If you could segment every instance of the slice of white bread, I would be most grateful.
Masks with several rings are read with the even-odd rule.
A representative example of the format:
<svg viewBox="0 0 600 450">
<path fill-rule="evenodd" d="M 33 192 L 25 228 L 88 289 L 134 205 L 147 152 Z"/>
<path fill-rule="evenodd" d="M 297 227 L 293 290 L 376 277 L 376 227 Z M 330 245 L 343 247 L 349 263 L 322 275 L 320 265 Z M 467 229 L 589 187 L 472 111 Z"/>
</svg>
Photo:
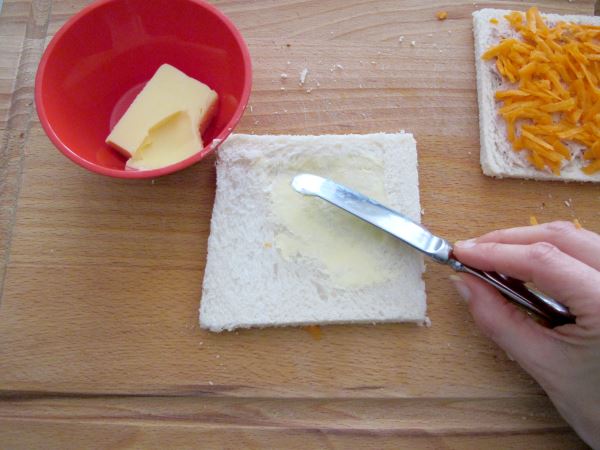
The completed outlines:
<svg viewBox="0 0 600 450">
<path fill-rule="evenodd" d="M 518 37 L 518 33 L 511 28 L 505 17 L 511 10 L 483 9 L 473 13 L 473 22 L 479 111 L 480 139 L 481 143 L 480 160 L 483 171 L 486 175 L 502 178 L 503 177 L 549 180 L 600 182 L 600 173 L 586 175 L 581 169 L 585 164 L 580 154 L 581 147 L 573 143 L 567 143 L 575 152 L 575 157 L 561 168 L 561 175 L 557 176 L 546 170 L 542 171 L 536 170 L 527 159 L 525 152 L 515 152 L 507 138 L 506 124 L 497 111 L 499 106 L 494 97 L 496 91 L 508 86 L 496 69 L 495 60 L 483 61 L 481 57 L 486 50 L 499 43 L 502 37 Z M 600 25 L 600 17 L 570 15 L 542 14 L 549 26 L 553 26 L 560 21 L 594 25 Z M 489 19 L 496 19 L 498 24 L 491 24 Z"/>
<path fill-rule="evenodd" d="M 217 189 L 212 218 L 200 311 L 200 326 L 214 332 L 238 328 L 338 323 L 405 322 L 423 323 L 426 319 L 426 299 L 422 274 L 424 267 L 422 256 L 391 236 L 315 197 L 305 197 L 293 191 L 290 185 L 293 176 L 302 172 L 309 172 L 330 178 L 363 192 L 419 222 L 420 218 L 416 144 L 411 134 L 380 134 L 362 135 L 282 136 L 233 135 L 220 147 L 217 166 Z"/>
</svg>

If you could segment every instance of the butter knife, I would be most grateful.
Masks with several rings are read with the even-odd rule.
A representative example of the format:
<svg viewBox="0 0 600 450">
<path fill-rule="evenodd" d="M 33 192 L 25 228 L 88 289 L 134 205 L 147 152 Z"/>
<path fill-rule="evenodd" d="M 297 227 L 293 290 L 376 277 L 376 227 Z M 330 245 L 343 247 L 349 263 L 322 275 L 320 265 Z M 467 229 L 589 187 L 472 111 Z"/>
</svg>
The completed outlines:
<svg viewBox="0 0 600 450">
<path fill-rule="evenodd" d="M 448 265 L 457 272 L 468 273 L 477 277 L 495 287 L 509 300 L 523 307 L 530 312 L 539 316 L 548 326 L 553 327 L 575 322 L 575 318 L 566 306 L 546 295 L 525 285 L 522 281 L 494 272 L 483 271 L 469 266 L 458 261 L 453 254 L 452 245 L 446 240 L 434 235 L 421 225 L 400 213 L 392 210 L 365 196 L 333 181 L 311 174 L 299 174 L 292 179 L 292 187 L 301 194 L 318 197 L 389 233 L 415 249 L 423 253 L 439 263 Z"/>
</svg>

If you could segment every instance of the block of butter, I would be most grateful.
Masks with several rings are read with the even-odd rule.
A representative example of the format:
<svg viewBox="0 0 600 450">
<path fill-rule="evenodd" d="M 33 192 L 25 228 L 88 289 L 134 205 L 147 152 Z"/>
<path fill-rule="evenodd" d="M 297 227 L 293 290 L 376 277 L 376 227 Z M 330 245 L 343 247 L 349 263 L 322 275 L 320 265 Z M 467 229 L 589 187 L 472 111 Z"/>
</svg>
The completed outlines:
<svg viewBox="0 0 600 450">
<path fill-rule="evenodd" d="M 149 170 L 169 166 L 187 158 L 203 148 L 201 135 L 216 112 L 217 101 L 218 97 L 215 91 L 199 81 L 192 78 L 170 65 L 164 64 L 157 71 L 138 95 L 105 141 L 129 158 L 126 168 L 136 170 Z"/>
</svg>

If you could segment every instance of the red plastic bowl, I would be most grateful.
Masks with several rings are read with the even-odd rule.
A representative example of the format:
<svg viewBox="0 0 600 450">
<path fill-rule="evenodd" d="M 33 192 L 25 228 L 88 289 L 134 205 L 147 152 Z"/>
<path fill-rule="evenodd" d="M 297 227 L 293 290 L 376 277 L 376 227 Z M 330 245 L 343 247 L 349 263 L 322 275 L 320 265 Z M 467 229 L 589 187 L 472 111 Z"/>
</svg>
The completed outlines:
<svg viewBox="0 0 600 450">
<path fill-rule="evenodd" d="M 100 0 L 87 7 L 70 19 L 53 38 L 42 57 L 36 77 L 35 98 L 39 118 L 50 139 L 63 154 L 84 168 L 105 175 L 124 178 L 152 178 L 178 171 L 199 161 L 213 151 L 212 140 L 226 138 L 242 116 L 250 94 L 252 74 L 250 56 L 244 40 L 232 22 L 216 8 L 202 0 Z M 219 94 L 219 111 L 202 137 L 206 146 L 190 158 L 165 168 L 145 171 L 125 171 L 125 158 L 104 142 L 110 130 L 145 84 L 162 63 L 168 63 L 213 88 Z"/>
</svg>

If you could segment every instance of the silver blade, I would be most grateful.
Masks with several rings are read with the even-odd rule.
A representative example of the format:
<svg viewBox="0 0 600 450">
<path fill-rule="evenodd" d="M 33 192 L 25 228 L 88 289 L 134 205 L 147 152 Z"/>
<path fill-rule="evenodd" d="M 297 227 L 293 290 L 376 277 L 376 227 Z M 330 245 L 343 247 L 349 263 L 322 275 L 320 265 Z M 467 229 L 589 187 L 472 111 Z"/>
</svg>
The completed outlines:
<svg viewBox="0 0 600 450">
<path fill-rule="evenodd" d="M 298 192 L 305 195 L 317 196 L 369 223 L 387 232 L 439 262 L 447 263 L 451 253 L 452 247 L 447 241 L 432 234 L 426 229 L 400 213 L 390 209 L 361 194 L 327 179 L 311 174 L 301 174 L 294 177 L 292 187 Z"/>
</svg>

